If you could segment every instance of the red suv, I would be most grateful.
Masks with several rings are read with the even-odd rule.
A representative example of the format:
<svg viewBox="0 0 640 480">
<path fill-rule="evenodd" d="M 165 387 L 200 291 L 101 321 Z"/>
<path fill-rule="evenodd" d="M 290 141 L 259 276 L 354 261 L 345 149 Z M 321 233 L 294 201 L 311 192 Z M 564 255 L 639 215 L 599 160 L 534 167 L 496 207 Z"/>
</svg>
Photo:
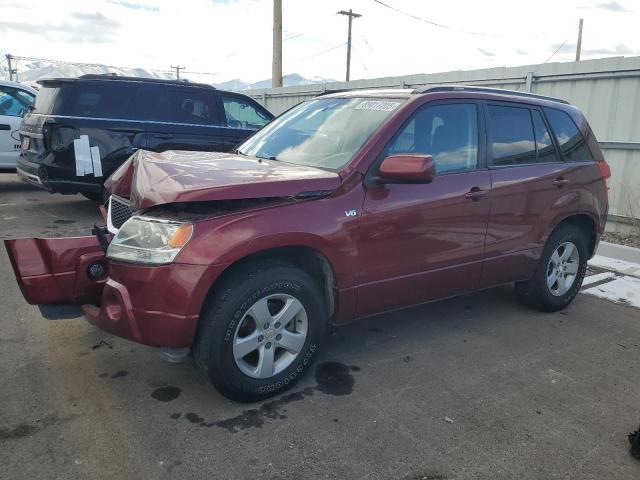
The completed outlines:
<svg viewBox="0 0 640 480">
<path fill-rule="evenodd" d="M 175 354 L 189 352 L 224 396 L 250 402 L 287 389 L 306 372 L 318 353 L 328 323 L 340 324 L 366 316 L 514 281 L 519 300 L 544 311 L 560 310 L 575 298 L 604 228 L 608 208 L 606 180 L 611 173 L 587 121 L 578 109 L 558 99 L 501 90 L 448 86 L 409 90 L 350 91 L 321 96 L 291 109 L 240 145 L 232 154 L 182 151 L 155 152 L 137 151 L 105 184 L 110 194 L 106 228 L 96 227 L 91 237 L 5 241 L 21 290 L 29 303 L 48 306 L 43 313 L 56 315 L 50 305 L 81 305 L 88 320 L 107 332 Z"/>
</svg>

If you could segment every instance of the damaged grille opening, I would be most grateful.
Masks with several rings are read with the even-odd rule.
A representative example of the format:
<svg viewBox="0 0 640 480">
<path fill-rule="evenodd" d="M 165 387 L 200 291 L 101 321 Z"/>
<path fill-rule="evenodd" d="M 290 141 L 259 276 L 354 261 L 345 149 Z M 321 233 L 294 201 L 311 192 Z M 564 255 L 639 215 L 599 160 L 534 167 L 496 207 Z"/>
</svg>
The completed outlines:
<svg viewBox="0 0 640 480">
<path fill-rule="evenodd" d="M 128 201 L 119 197 L 113 195 L 110 197 L 109 210 L 109 217 L 111 225 L 116 229 L 120 229 L 125 222 L 134 214 L 134 210 L 129 205 Z"/>
</svg>

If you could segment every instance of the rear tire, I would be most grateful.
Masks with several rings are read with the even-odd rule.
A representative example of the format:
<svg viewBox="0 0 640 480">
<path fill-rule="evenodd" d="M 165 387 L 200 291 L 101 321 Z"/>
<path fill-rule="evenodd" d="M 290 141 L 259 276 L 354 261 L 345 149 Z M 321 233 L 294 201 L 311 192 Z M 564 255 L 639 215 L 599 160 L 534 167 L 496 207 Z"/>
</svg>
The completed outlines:
<svg viewBox="0 0 640 480">
<path fill-rule="evenodd" d="M 307 273 L 287 263 L 268 261 L 261 261 L 240 268 L 228 276 L 209 298 L 201 316 L 193 356 L 198 367 L 207 372 L 211 382 L 219 392 L 230 399 L 245 402 L 258 401 L 289 389 L 305 374 L 316 357 L 325 334 L 327 322 L 327 315 L 319 286 Z"/>
<path fill-rule="evenodd" d="M 530 307 L 541 311 L 550 312 L 559 310 L 567 306 L 576 296 L 581 286 L 586 272 L 588 253 L 587 243 L 584 233 L 577 226 L 570 224 L 565 224 L 558 227 L 547 240 L 533 277 L 526 281 L 516 282 L 515 287 L 517 299 L 522 303 Z"/>
</svg>

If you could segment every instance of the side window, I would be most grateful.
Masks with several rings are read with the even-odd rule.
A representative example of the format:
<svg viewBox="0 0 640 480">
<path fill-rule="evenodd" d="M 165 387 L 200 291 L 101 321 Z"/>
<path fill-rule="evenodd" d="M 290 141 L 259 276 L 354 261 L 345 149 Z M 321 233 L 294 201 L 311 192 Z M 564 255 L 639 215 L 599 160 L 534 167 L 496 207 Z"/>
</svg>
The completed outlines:
<svg viewBox="0 0 640 480">
<path fill-rule="evenodd" d="M 234 128 L 240 128 L 256 130 L 269 123 L 271 119 L 269 118 L 251 104 L 239 98 L 222 96 L 222 97 L 227 126 Z"/>
<path fill-rule="evenodd" d="M 536 163 L 536 150 L 533 126 L 529 108 L 489 105 L 488 109 L 490 124 L 490 141 L 493 153 L 493 164 L 498 166 Z"/>
<path fill-rule="evenodd" d="M 128 106 L 132 99 L 135 89 L 129 85 L 119 84 L 115 85 L 107 82 L 102 82 L 94 84 L 90 83 L 78 82 L 73 99 L 71 103 L 71 115 L 110 118 L 125 118 Z"/>
<path fill-rule="evenodd" d="M 169 101 L 172 121 L 180 123 L 197 124 L 213 124 L 213 117 L 206 92 L 193 88 L 179 89 L 169 91 Z"/>
<path fill-rule="evenodd" d="M 26 92 L 14 88 L 8 87 L 0 86 L 0 115 L 22 117 L 33 103 L 34 97 Z"/>
<path fill-rule="evenodd" d="M 436 173 L 443 173 L 476 169 L 478 160 L 478 142 L 477 109 L 476 104 L 451 103 L 422 107 L 398 134 L 388 149 L 389 154 L 411 153 L 426 154 L 433 156 L 436 166 Z"/>
<path fill-rule="evenodd" d="M 155 85 L 140 85 L 129 108 L 128 118 L 135 120 L 165 121 L 169 120 L 168 113 L 168 101 L 166 89 Z"/>
<path fill-rule="evenodd" d="M 550 163 L 559 161 L 557 153 L 552 141 L 550 133 L 546 127 L 541 114 L 538 110 L 531 110 L 534 124 L 535 137 L 537 154 L 537 161 L 541 163 Z"/>
<path fill-rule="evenodd" d="M 551 127 L 564 156 L 567 161 L 584 161 L 593 160 L 593 156 L 587 146 L 584 138 L 571 118 L 566 112 L 549 108 L 545 108 L 544 110 Z"/>
</svg>

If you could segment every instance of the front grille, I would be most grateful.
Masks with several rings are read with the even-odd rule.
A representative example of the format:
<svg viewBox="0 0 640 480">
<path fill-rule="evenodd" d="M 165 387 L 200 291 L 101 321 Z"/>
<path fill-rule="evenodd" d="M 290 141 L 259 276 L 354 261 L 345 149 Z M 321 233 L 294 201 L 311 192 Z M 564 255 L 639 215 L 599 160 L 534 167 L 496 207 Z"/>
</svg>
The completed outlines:
<svg viewBox="0 0 640 480">
<path fill-rule="evenodd" d="M 109 210 L 108 212 L 111 226 L 115 229 L 120 229 L 123 224 L 133 215 L 134 211 L 126 200 L 112 195 L 109 201 Z"/>
</svg>

